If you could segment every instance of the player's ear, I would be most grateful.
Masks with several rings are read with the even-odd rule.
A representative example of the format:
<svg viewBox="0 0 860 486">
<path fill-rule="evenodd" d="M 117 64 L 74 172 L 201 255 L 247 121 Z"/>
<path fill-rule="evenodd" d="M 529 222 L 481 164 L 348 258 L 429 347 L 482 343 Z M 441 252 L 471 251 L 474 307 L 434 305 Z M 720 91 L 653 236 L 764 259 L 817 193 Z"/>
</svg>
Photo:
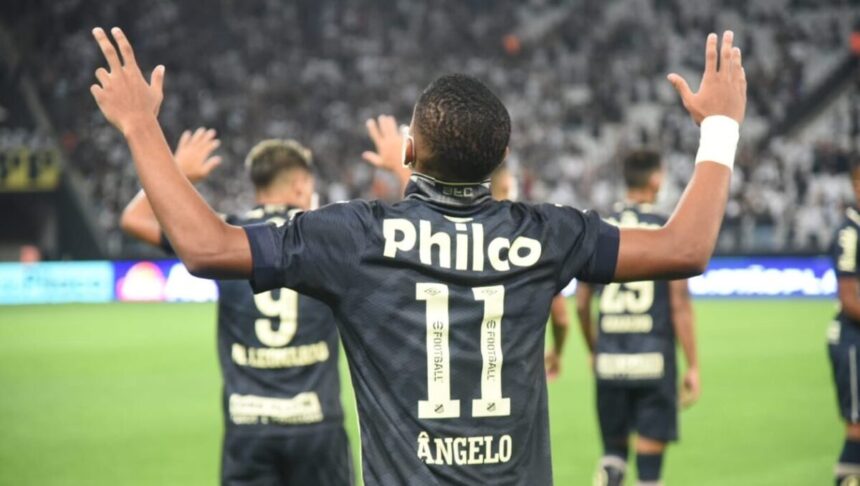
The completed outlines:
<svg viewBox="0 0 860 486">
<path fill-rule="evenodd" d="M 407 134 L 403 138 L 403 149 L 402 162 L 404 167 L 411 168 L 415 165 L 415 156 L 414 139 L 411 135 Z"/>
<path fill-rule="evenodd" d="M 507 159 L 510 154 L 510 148 L 508 145 L 506 148 L 501 162 L 503 162 Z"/>
</svg>

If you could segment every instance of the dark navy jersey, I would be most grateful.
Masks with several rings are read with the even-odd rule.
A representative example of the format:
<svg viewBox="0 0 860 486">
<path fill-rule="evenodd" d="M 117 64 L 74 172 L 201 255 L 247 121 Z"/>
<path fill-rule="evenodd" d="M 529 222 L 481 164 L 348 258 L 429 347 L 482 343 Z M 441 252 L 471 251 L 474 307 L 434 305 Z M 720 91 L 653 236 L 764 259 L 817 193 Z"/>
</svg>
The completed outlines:
<svg viewBox="0 0 860 486">
<path fill-rule="evenodd" d="M 405 199 L 395 204 L 357 201 L 332 205 L 296 216 L 290 224 L 246 226 L 253 256 L 253 288 L 258 291 L 287 286 L 332 305 L 350 365 L 360 419 L 364 481 L 370 485 L 494 484 L 548 485 L 552 479 L 543 354 L 545 327 L 552 299 L 572 277 L 607 283 L 614 274 L 619 242 L 618 229 L 602 221 L 598 215 L 565 207 L 492 201 L 487 185 L 445 184 L 414 174 Z"/>
<path fill-rule="evenodd" d="M 612 283 L 597 289 L 599 296 L 599 313 L 596 350 L 595 373 L 599 381 L 628 386 L 651 384 L 658 380 L 675 378 L 675 335 L 671 311 L 669 281 L 640 281 L 624 283 Z M 631 205 L 619 203 L 608 222 L 619 227 L 662 227 L 667 218 L 653 212 L 651 205 Z"/>
<path fill-rule="evenodd" d="M 860 278 L 857 265 L 858 245 L 858 231 L 860 231 L 860 212 L 857 207 L 853 206 L 845 209 L 843 220 L 834 235 L 831 250 L 832 261 L 838 278 L 846 277 L 855 279 Z M 831 342 L 845 342 L 853 344 L 860 343 L 860 323 L 849 317 L 840 309 L 837 315 L 839 326 L 831 329 L 829 337 Z"/>
<path fill-rule="evenodd" d="M 234 434 L 284 434 L 305 432 L 309 427 L 341 426 L 343 418 L 340 396 L 338 364 L 339 342 L 333 315 L 327 304 L 285 288 L 273 288 L 255 295 L 245 281 L 217 281 L 219 290 L 217 340 L 219 361 L 224 383 L 223 398 L 225 425 Z M 224 218 L 231 224 L 248 224 L 267 222 L 282 225 L 299 211 L 284 206 L 268 205 L 258 207 L 244 214 Z"/>
</svg>

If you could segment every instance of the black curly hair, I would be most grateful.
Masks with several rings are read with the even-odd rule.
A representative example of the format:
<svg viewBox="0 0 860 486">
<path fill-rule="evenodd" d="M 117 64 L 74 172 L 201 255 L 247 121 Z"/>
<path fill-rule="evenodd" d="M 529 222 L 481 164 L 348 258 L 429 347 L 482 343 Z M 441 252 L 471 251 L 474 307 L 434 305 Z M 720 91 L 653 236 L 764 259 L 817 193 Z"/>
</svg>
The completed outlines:
<svg viewBox="0 0 860 486">
<path fill-rule="evenodd" d="M 444 75 L 432 82 L 421 94 L 415 106 L 413 122 L 416 135 L 421 137 L 422 145 L 416 155 L 422 171 L 433 177 L 450 182 L 483 182 L 504 159 L 510 138 L 511 124 L 509 113 L 499 98 L 477 79 L 461 74 Z"/>
</svg>

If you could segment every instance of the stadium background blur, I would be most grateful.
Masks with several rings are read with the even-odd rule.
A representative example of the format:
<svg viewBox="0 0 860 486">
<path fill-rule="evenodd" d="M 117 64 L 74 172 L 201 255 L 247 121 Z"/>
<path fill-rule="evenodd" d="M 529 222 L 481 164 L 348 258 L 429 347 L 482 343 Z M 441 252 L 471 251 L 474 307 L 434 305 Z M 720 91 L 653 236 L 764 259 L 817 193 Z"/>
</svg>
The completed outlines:
<svg viewBox="0 0 860 486">
<path fill-rule="evenodd" d="M 249 206 L 251 192 L 241 161 L 254 142 L 265 137 L 296 137 L 315 151 L 322 203 L 357 197 L 397 198 L 397 183 L 362 163 L 360 153 L 369 147 L 363 120 L 383 112 L 407 121 L 419 90 L 439 73 L 461 71 L 486 80 L 510 109 L 513 121 L 511 168 L 519 177 L 521 198 L 606 210 L 620 194 L 619 155 L 642 144 L 659 149 L 669 170 L 661 206 L 670 210 L 691 172 L 698 135 L 663 76 L 673 70 L 695 80 L 701 70 L 700 39 L 708 32 L 732 28 L 745 52 L 750 100 L 729 203 L 713 271 L 692 284 L 695 295 L 724 297 L 697 300 L 704 387 L 703 402 L 682 416 L 682 446 L 670 451 L 666 479 L 671 484 L 819 484 L 828 478 L 841 437 L 825 352 L 824 330 L 833 312 L 835 280 L 822 259 L 843 209 L 853 198 L 846 170 L 860 149 L 860 6 L 856 1 L 772 0 L 714 2 L 703 0 L 532 1 L 442 0 L 434 2 L 350 0 L 186 1 L 13 0 L 0 6 L 0 262 L 99 260 L 89 266 L 0 263 L 0 303 L 137 300 L 208 301 L 212 292 L 168 263 L 143 261 L 160 255 L 122 236 L 118 214 L 139 187 L 122 137 L 101 118 L 88 92 L 100 55 L 88 32 L 94 25 L 121 25 L 134 43 L 141 65 L 166 64 L 166 98 L 159 117 L 172 141 L 185 129 L 204 125 L 219 130 L 225 162 L 199 189 L 218 210 L 229 212 Z M 87 304 L 0 306 L 0 484 L 214 483 L 220 434 L 212 304 Z M 586 357 L 573 335 L 561 380 L 550 387 L 555 470 L 559 484 L 586 484 L 599 452 Z M 144 284 L 123 286 L 133 268 Z"/>
</svg>

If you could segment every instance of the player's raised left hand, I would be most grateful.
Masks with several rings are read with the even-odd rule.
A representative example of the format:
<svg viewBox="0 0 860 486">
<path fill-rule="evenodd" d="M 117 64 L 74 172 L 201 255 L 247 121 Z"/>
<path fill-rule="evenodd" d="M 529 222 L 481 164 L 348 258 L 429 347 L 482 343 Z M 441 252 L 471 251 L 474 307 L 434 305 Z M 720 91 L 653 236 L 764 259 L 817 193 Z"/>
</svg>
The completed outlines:
<svg viewBox="0 0 860 486">
<path fill-rule="evenodd" d="M 104 68 L 97 69 L 95 73 L 98 83 L 92 85 L 90 89 L 100 109 L 107 119 L 124 134 L 138 121 L 157 116 L 163 96 L 162 90 L 165 68 L 160 65 L 153 70 L 149 83 L 145 80 L 141 71 L 136 62 L 131 45 L 120 28 L 115 27 L 110 31 L 122 57 L 118 53 L 107 34 L 100 28 L 94 28 L 93 34 L 107 61 L 109 70 Z"/>
<path fill-rule="evenodd" d="M 714 115 L 723 115 L 731 118 L 741 124 L 745 116 L 747 83 L 742 61 L 741 50 L 733 45 L 734 35 L 732 31 L 726 31 L 723 35 L 721 46 L 718 51 L 718 39 L 716 33 L 709 34 L 706 43 L 705 69 L 698 91 L 694 93 L 686 81 L 676 73 L 669 74 L 668 79 L 678 92 L 685 107 L 696 124 L 700 124 L 704 118 Z"/>
<path fill-rule="evenodd" d="M 701 387 L 699 374 L 699 370 L 696 368 L 689 368 L 686 372 L 684 376 L 682 385 L 681 402 L 682 407 L 687 408 L 693 405 L 699 400 L 701 393 Z"/>
<path fill-rule="evenodd" d="M 398 177 L 404 185 L 411 175 L 411 170 L 403 165 L 403 152 L 404 138 L 394 117 L 387 115 L 382 115 L 374 119 L 368 119 L 366 123 L 367 131 L 375 146 L 376 151 L 365 151 L 362 155 L 365 161 L 378 168 L 392 173 Z"/>
</svg>

